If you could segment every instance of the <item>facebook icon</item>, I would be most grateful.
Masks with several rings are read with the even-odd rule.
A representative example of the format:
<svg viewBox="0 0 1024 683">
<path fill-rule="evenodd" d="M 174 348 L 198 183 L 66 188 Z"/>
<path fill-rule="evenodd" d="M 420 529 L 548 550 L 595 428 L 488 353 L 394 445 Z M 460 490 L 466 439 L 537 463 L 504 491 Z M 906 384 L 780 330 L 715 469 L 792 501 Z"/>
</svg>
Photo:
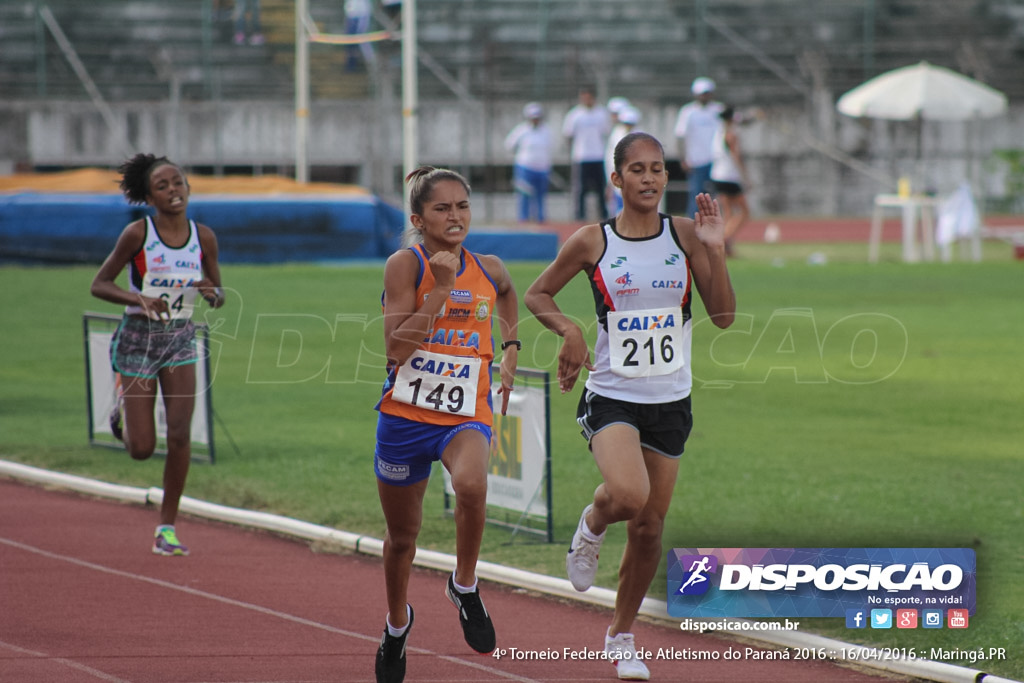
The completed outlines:
<svg viewBox="0 0 1024 683">
<path fill-rule="evenodd" d="M 846 628 L 866 628 L 866 612 L 862 609 L 846 609 Z"/>
</svg>

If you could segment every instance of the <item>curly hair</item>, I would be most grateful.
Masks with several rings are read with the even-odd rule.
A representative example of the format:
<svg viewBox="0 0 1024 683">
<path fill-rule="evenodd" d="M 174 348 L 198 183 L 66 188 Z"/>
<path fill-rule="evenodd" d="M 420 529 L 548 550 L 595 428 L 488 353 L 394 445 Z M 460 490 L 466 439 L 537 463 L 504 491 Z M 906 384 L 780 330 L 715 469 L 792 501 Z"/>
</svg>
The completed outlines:
<svg viewBox="0 0 1024 683">
<path fill-rule="evenodd" d="M 443 181 L 455 181 L 461 183 L 468 196 L 471 192 L 471 188 L 468 182 L 461 174 L 452 170 L 425 165 L 414 170 L 407 175 L 405 180 L 409 185 L 409 203 L 411 214 L 421 215 L 425 204 L 437 183 Z M 422 236 L 419 230 L 414 227 L 408 227 L 403 236 L 403 248 L 422 241 Z"/>
<path fill-rule="evenodd" d="M 160 166 L 167 165 L 178 167 L 165 156 L 158 157 L 152 154 L 138 153 L 120 165 L 118 171 L 122 176 L 119 186 L 126 199 L 133 204 L 145 204 L 150 190 L 149 182 L 153 171 Z"/>
</svg>

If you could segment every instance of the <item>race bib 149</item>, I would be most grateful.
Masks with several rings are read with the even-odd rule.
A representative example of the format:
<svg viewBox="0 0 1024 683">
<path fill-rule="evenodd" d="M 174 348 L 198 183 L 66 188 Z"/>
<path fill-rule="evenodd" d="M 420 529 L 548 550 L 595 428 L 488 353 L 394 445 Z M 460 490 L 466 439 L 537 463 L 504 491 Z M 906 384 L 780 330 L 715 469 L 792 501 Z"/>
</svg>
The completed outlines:
<svg viewBox="0 0 1024 683">
<path fill-rule="evenodd" d="M 392 399 L 411 405 L 443 413 L 472 417 L 475 413 L 481 360 L 476 358 L 446 355 L 417 350 L 399 369 L 392 393 Z"/>
</svg>

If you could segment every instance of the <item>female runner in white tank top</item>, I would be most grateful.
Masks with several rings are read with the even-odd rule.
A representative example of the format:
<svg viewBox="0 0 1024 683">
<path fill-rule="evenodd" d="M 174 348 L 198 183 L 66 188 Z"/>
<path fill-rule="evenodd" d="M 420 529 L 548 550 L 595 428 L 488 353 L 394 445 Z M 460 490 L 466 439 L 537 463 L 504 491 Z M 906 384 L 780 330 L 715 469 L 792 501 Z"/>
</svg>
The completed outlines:
<svg viewBox="0 0 1024 683">
<path fill-rule="evenodd" d="M 622 679 L 648 680 L 650 672 L 638 657 L 630 630 L 662 557 L 661 534 L 675 484 L 679 462 L 691 426 L 690 311 L 694 283 L 712 322 L 722 329 L 732 324 L 736 312 L 735 297 L 726 265 L 724 227 L 718 204 L 707 194 L 697 195 L 698 212 L 692 219 L 659 214 L 658 207 L 668 181 L 662 144 L 646 133 L 630 133 L 617 144 L 611 182 L 622 191 L 624 207 L 616 219 L 582 227 L 567 240 L 555 260 L 526 291 L 525 304 L 541 323 L 565 339 L 559 354 L 558 379 L 562 393 L 572 390 L 583 366 L 590 371 L 578 410 L 578 420 L 603 479 L 582 514 L 567 557 L 567 572 L 576 590 L 587 590 L 595 579 L 598 553 L 606 528 L 615 522 L 627 521 L 627 542 L 620 568 L 615 613 L 605 636 L 605 651 Z M 581 271 L 588 276 L 595 299 L 598 329 L 593 363 L 582 329 L 559 310 L 553 298 Z"/>
<path fill-rule="evenodd" d="M 134 459 L 143 460 L 152 456 L 157 442 L 154 409 L 158 383 L 163 395 L 167 422 L 167 453 L 163 478 L 163 498 L 152 551 L 163 556 L 188 555 L 188 548 L 178 540 L 174 526 L 191 459 L 191 424 L 196 392 L 196 361 L 195 328 L 190 319 L 197 296 L 201 296 L 215 309 L 223 304 L 216 237 L 211 229 L 188 219 L 186 214 L 190 189 L 182 169 L 164 157 L 139 153 L 121 165 L 121 188 L 129 203 L 150 205 L 156 216 L 136 220 L 126 226 L 92 282 L 91 293 L 102 300 L 125 305 L 125 314 L 110 346 L 112 365 L 119 378 L 121 392 L 111 416 L 111 428 Z M 115 280 L 127 266 L 129 273 L 129 289 L 119 286 Z"/>
</svg>

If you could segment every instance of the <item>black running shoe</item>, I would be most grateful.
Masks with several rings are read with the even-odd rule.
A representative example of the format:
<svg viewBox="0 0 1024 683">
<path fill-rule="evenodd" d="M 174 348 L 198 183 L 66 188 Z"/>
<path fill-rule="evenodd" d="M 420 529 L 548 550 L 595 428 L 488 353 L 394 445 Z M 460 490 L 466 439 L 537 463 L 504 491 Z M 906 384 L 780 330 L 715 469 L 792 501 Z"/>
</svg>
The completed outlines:
<svg viewBox="0 0 1024 683">
<path fill-rule="evenodd" d="M 398 637 L 390 636 L 386 624 L 376 657 L 375 672 L 377 683 L 402 683 L 405 677 L 406 669 L 406 644 L 413 622 L 414 613 L 411 606 L 409 606 L 409 621 L 408 626 L 403 635 Z"/>
<path fill-rule="evenodd" d="M 446 588 L 446 594 L 449 600 L 457 607 L 461 624 L 467 644 L 476 651 L 482 654 L 490 654 L 495 649 L 496 639 L 492 621 L 484 605 L 479 593 L 479 587 L 472 593 L 464 594 L 457 591 L 454 585 L 453 576 L 449 575 Z"/>
</svg>

